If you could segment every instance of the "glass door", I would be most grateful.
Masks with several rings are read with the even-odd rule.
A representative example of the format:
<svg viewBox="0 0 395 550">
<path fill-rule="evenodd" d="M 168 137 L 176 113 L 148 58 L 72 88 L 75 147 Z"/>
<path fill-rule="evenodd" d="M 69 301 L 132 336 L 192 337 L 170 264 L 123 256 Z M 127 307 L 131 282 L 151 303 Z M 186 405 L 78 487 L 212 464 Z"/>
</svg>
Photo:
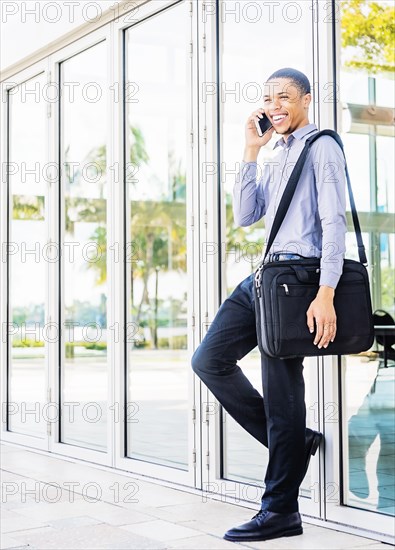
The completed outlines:
<svg viewBox="0 0 395 550">
<path fill-rule="evenodd" d="M 106 39 L 108 31 L 104 29 L 69 46 L 53 56 L 54 80 L 59 90 L 57 109 L 53 114 L 53 130 L 58 149 L 53 152 L 59 163 L 59 187 L 54 190 L 53 215 L 51 227 L 53 237 L 59 244 L 59 258 L 51 274 L 54 294 L 59 300 L 53 304 L 53 316 L 59 329 L 59 337 L 52 357 L 59 366 L 53 373 L 53 399 L 58 405 L 60 418 L 54 427 L 52 450 L 106 464 L 111 460 L 108 443 L 112 426 L 108 419 L 110 407 L 108 306 L 109 292 L 107 278 L 108 185 L 109 99 L 109 81 L 108 72 L 109 44 Z"/>
<path fill-rule="evenodd" d="M 219 0 L 217 14 L 219 23 L 218 52 L 220 80 L 216 83 L 217 97 L 217 107 L 220 113 L 219 146 L 220 228 L 220 247 L 217 255 L 220 274 L 221 301 L 225 299 L 240 282 L 256 269 L 263 253 L 265 244 L 265 231 L 263 219 L 248 227 L 237 227 L 233 219 L 232 202 L 232 191 L 236 174 L 240 167 L 244 148 L 244 127 L 247 117 L 255 110 L 263 105 L 263 82 L 273 71 L 282 67 L 293 67 L 305 73 L 313 86 L 313 28 L 311 14 L 312 2 L 293 3 L 293 8 L 286 11 L 279 9 L 271 15 L 276 19 L 269 24 L 269 7 L 247 6 L 232 0 Z M 218 436 L 211 441 L 220 448 L 219 454 L 210 449 L 210 457 L 220 456 L 220 460 L 210 459 L 208 488 L 213 491 L 238 500 L 253 501 L 259 506 L 263 490 L 263 481 L 268 459 L 268 450 L 248 433 L 222 408 L 212 402 L 211 428 Z M 318 359 L 306 358 L 304 362 L 304 374 L 306 387 L 307 426 L 319 430 L 318 403 Z M 310 462 L 310 467 L 301 488 L 301 511 L 317 515 L 319 510 L 318 462 L 319 452 Z M 237 363 L 259 393 L 263 396 L 259 351 L 257 347 Z M 261 151 L 257 165 L 272 161 L 274 155 L 273 146 L 279 135 L 274 134 L 273 138 Z M 314 123 L 314 97 L 310 107 L 309 120 Z M 274 46 L 281 36 L 282 48 Z M 265 55 L 275 47 L 276 55 Z M 267 9 L 267 19 L 261 10 Z"/>
<path fill-rule="evenodd" d="M 190 157 L 191 152 L 190 129 L 191 60 L 190 56 L 191 24 L 190 2 L 179 2 L 125 30 L 125 232 L 125 274 L 126 288 L 125 311 L 126 322 L 125 329 L 125 451 L 127 468 L 190 484 L 194 463 L 192 423 L 193 395 L 191 389 L 192 376 L 189 360 L 191 353 L 191 302 L 194 290 L 191 268 L 190 230 L 187 221 L 190 211 L 192 187 Z"/>
<path fill-rule="evenodd" d="M 46 71 L 43 67 L 30 70 L 31 76 L 19 75 L 20 83 L 9 88 L 6 94 L 6 106 L 7 134 L 5 138 L 8 147 L 7 200 L 2 206 L 9 205 L 4 214 L 7 219 L 7 234 L 3 250 L 3 262 L 7 261 L 6 274 L 8 297 L 2 341 L 6 344 L 6 404 L 4 408 L 7 434 L 12 440 L 43 449 L 47 449 L 47 402 L 48 398 L 46 318 L 47 312 L 47 222 L 48 216 L 46 167 L 47 153 L 46 128 L 47 120 L 44 93 L 47 77 Z M 3 169 L 7 168 L 4 161 Z"/>
<path fill-rule="evenodd" d="M 339 2 L 339 19 L 336 31 L 342 44 L 338 74 L 339 101 L 338 106 L 338 127 L 344 144 L 367 256 L 375 321 L 375 341 L 371 349 L 361 354 L 341 357 L 339 374 L 340 386 L 339 398 L 341 417 L 339 435 L 339 449 L 342 460 L 332 478 L 338 483 L 338 497 L 328 504 L 328 518 L 342 519 L 364 529 L 370 523 L 372 530 L 393 535 L 395 507 L 395 426 L 394 422 L 395 402 L 395 354 L 393 350 L 395 339 L 395 304 L 394 300 L 395 266 L 394 125 L 394 73 L 395 69 L 390 36 L 385 34 L 371 35 L 358 48 L 354 48 L 354 33 L 359 33 L 362 25 L 382 27 L 388 18 L 393 18 L 393 7 L 387 2 L 363 2 L 353 6 L 348 2 Z M 358 259 L 355 236 L 350 218 L 347 246 L 347 257 Z"/>
</svg>

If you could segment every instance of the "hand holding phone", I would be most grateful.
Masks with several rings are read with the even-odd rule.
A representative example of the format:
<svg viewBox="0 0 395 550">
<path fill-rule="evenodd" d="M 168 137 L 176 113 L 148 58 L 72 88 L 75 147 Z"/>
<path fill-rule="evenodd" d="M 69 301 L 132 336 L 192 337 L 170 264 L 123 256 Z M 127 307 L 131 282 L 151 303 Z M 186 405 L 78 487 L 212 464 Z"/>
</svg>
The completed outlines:
<svg viewBox="0 0 395 550">
<path fill-rule="evenodd" d="M 273 127 L 270 121 L 264 112 L 262 117 L 263 118 L 255 119 L 255 123 L 257 130 L 258 135 L 261 137 L 271 128 Z"/>
<path fill-rule="evenodd" d="M 246 144 L 246 148 L 253 148 L 258 150 L 270 140 L 274 131 L 272 124 L 264 112 L 264 108 L 260 108 L 251 114 L 247 121 L 245 129 Z"/>
</svg>

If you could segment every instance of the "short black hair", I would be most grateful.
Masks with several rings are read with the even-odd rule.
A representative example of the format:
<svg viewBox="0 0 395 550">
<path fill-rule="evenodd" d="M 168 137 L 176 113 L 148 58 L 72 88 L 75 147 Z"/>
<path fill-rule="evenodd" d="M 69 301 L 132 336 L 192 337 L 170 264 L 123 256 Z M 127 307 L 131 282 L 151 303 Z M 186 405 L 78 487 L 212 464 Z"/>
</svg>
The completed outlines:
<svg viewBox="0 0 395 550">
<path fill-rule="evenodd" d="M 308 93 L 311 93 L 311 89 L 309 80 L 305 74 L 297 70 L 292 68 L 287 67 L 278 70 L 271 74 L 267 81 L 273 80 L 277 78 L 286 78 L 291 79 L 302 96 Z"/>
</svg>

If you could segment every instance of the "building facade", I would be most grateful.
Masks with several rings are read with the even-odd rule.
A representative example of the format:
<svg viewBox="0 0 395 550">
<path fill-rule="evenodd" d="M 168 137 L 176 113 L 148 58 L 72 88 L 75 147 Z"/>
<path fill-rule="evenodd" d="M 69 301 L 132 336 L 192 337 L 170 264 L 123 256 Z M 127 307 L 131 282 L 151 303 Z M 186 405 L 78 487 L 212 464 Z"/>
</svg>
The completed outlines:
<svg viewBox="0 0 395 550">
<path fill-rule="evenodd" d="M 262 84 L 279 67 L 295 67 L 310 77 L 313 98 L 308 118 L 320 128 L 335 128 L 342 137 L 368 258 L 373 306 L 394 317 L 394 66 L 386 34 L 360 41 L 366 21 L 384 25 L 393 3 L 362 1 L 295 2 L 154 0 L 121 3 L 86 19 L 63 35 L 18 60 L 2 71 L 0 232 L 2 241 L 0 300 L 1 310 L 2 439 L 10 442 L 127 471 L 195 489 L 229 502 L 260 503 L 268 452 L 232 420 L 191 370 L 190 359 L 224 299 L 258 265 L 264 246 L 264 220 L 246 228 L 235 227 L 232 212 L 232 187 L 243 156 L 245 120 L 262 102 Z M 392 334 L 389 317 L 370 351 L 359 355 L 304 359 L 308 425 L 325 433 L 325 446 L 313 457 L 300 493 L 301 512 L 342 530 L 355 530 L 378 540 L 388 540 L 392 533 L 395 507 L 394 359 L 382 353 Z M 258 348 L 239 362 L 256 389 L 262 391 Z M 358 259 L 348 201 L 347 258 Z M 260 152 L 259 163 L 272 158 L 274 139 Z"/>
</svg>

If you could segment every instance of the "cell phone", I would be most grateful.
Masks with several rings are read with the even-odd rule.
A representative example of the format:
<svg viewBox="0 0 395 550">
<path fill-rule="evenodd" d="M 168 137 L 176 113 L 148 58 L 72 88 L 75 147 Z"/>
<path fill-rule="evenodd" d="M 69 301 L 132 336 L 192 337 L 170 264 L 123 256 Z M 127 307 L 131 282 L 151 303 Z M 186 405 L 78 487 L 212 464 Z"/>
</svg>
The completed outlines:
<svg viewBox="0 0 395 550">
<path fill-rule="evenodd" d="M 263 118 L 262 118 L 257 121 L 256 119 L 255 122 L 256 126 L 258 135 L 261 137 L 272 127 L 272 124 L 264 112 L 263 114 Z"/>
</svg>

